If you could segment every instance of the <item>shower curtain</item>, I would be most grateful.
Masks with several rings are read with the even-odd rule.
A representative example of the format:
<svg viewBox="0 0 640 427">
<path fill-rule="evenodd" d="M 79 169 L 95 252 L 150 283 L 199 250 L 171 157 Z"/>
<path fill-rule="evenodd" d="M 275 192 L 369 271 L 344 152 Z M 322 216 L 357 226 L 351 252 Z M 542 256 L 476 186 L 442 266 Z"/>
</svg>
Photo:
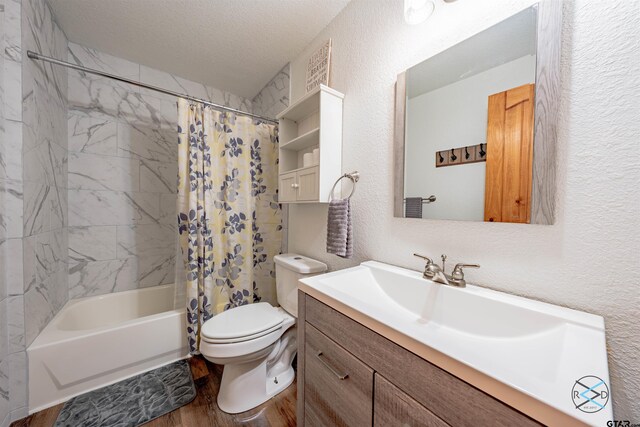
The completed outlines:
<svg viewBox="0 0 640 427">
<path fill-rule="evenodd" d="M 186 291 L 188 341 L 191 353 L 197 353 L 199 346 L 199 331 L 204 322 L 219 312 L 242 305 L 262 301 L 276 304 L 274 256 L 280 252 L 282 223 L 280 206 L 277 202 L 277 177 L 278 147 L 277 130 L 274 125 L 210 108 L 181 99 L 178 103 L 179 166 L 178 189 L 178 230 L 184 269 L 184 284 Z"/>
</svg>

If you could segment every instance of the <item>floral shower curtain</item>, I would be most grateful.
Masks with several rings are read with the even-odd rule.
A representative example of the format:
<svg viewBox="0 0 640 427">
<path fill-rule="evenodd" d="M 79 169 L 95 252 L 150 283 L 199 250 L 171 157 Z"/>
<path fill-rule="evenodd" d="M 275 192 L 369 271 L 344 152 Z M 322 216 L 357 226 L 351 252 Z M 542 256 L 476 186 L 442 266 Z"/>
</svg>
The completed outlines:
<svg viewBox="0 0 640 427">
<path fill-rule="evenodd" d="M 277 198 L 277 173 L 278 151 L 277 129 L 274 125 L 249 118 L 219 111 L 181 99 L 178 104 L 179 164 L 178 203 L 178 227 L 186 283 L 187 327 L 190 352 L 197 352 L 199 347 L 199 331 L 203 323 L 217 313 L 238 306 L 260 301 L 276 302 L 274 256 L 279 253 L 281 245 L 281 213 Z"/>
</svg>

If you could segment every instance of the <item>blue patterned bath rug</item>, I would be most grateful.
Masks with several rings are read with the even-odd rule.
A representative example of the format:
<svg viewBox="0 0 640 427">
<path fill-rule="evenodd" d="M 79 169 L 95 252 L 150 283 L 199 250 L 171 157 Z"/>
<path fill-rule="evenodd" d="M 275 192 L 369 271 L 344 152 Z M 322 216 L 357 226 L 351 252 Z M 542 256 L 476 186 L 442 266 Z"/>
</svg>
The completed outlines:
<svg viewBox="0 0 640 427">
<path fill-rule="evenodd" d="M 66 402 L 59 414 L 54 427 L 136 427 L 174 410 L 192 401 L 196 396 L 196 390 L 192 377 L 189 365 L 184 359 L 102 388 L 78 396 Z"/>
</svg>

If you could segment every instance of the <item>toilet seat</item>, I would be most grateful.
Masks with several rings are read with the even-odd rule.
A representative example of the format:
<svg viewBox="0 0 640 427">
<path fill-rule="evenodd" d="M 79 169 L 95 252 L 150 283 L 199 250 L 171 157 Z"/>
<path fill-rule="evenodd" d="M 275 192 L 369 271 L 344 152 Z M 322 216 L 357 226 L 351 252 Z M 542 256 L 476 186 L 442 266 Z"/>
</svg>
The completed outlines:
<svg viewBox="0 0 640 427">
<path fill-rule="evenodd" d="M 284 332 L 285 332 L 296 323 L 295 318 L 282 309 L 273 307 L 269 305 L 278 319 L 271 321 L 279 324 L 250 335 L 245 335 L 240 337 L 224 338 L 212 338 L 211 334 L 217 331 L 216 327 L 208 327 L 209 337 L 201 333 L 200 351 L 204 356 L 215 363 L 223 364 L 224 359 L 239 357 L 252 357 L 256 354 L 265 351 L 281 337 Z M 235 311 L 241 311 L 239 307 L 220 314 L 209 320 L 203 325 L 203 329 L 211 322 L 223 314 Z M 251 310 L 244 310 L 239 313 L 243 313 L 251 312 Z M 233 320 L 233 316 L 224 316 L 230 319 Z M 265 327 L 257 327 L 257 329 L 262 329 Z M 257 317 L 258 321 L 262 318 Z"/>
<path fill-rule="evenodd" d="M 227 343 L 240 342 L 258 338 L 268 334 L 280 328 L 285 318 L 282 313 L 282 310 L 276 308 L 265 302 L 253 304 L 245 305 L 225 311 L 215 316 L 204 323 L 201 332 L 201 339 L 207 342 L 214 343 Z"/>
<path fill-rule="evenodd" d="M 269 334 L 281 328 L 281 324 L 279 324 L 267 330 L 258 332 L 254 334 L 240 337 L 228 338 L 214 338 L 203 335 L 201 335 L 201 340 L 209 343 L 216 344 L 220 344 L 237 343 L 247 341 L 261 337 Z"/>
</svg>

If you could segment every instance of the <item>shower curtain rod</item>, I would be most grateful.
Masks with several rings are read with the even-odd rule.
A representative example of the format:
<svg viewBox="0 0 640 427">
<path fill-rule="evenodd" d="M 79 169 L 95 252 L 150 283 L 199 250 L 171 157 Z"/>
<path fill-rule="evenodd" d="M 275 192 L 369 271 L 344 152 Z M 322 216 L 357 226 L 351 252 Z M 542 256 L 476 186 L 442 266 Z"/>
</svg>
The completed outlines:
<svg viewBox="0 0 640 427">
<path fill-rule="evenodd" d="M 217 109 L 255 118 L 268 122 L 278 124 L 278 120 L 246 112 L 191 96 L 177 92 L 147 84 L 116 75 L 93 69 L 81 66 L 54 58 L 42 55 L 29 50 L 26 55 L 31 59 L 44 61 L 77 70 L 126 83 L 162 93 L 210 106 Z"/>
</svg>

